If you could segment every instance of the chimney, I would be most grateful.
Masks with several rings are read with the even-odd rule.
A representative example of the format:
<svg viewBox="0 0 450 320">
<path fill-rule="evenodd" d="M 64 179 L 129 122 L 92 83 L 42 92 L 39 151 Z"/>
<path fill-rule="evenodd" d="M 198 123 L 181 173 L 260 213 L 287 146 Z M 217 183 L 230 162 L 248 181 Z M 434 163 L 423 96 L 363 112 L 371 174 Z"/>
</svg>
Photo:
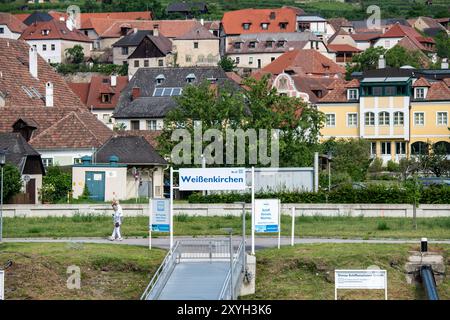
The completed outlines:
<svg viewBox="0 0 450 320">
<path fill-rule="evenodd" d="M 111 75 L 111 87 L 115 87 L 117 84 L 117 76 L 115 75 Z"/>
<path fill-rule="evenodd" d="M 47 82 L 46 85 L 45 97 L 45 101 L 46 107 L 52 107 L 54 106 L 54 102 L 53 85 L 51 82 Z"/>
<path fill-rule="evenodd" d="M 382 69 L 386 68 L 386 64 L 385 59 L 383 55 L 380 55 L 378 62 L 378 69 Z"/>
<path fill-rule="evenodd" d="M 138 28 L 134 28 L 133 30 L 135 35 L 138 31 Z"/>
<path fill-rule="evenodd" d="M 202 17 L 200 21 L 201 25 L 204 25 L 204 19 Z"/>
<path fill-rule="evenodd" d="M 65 20 L 64 16 L 60 16 L 59 19 L 59 21 L 64 22 Z"/>
<path fill-rule="evenodd" d="M 153 27 L 153 35 L 155 36 L 159 36 L 159 26 L 158 24 L 154 24 Z"/>
<path fill-rule="evenodd" d="M 38 60 L 37 49 L 32 46 L 31 46 L 29 50 L 29 71 L 32 76 L 37 79 L 38 77 Z"/>
<path fill-rule="evenodd" d="M 441 69 L 449 69 L 449 65 L 448 60 L 447 58 L 443 58 L 441 62 Z"/>
<path fill-rule="evenodd" d="M 140 97 L 140 88 L 138 87 L 133 87 L 132 90 L 132 100 L 134 100 Z"/>
<path fill-rule="evenodd" d="M 71 31 L 73 31 L 74 25 L 74 23 L 71 17 L 68 17 L 67 21 L 66 19 L 66 27 Z"/>
</svg>

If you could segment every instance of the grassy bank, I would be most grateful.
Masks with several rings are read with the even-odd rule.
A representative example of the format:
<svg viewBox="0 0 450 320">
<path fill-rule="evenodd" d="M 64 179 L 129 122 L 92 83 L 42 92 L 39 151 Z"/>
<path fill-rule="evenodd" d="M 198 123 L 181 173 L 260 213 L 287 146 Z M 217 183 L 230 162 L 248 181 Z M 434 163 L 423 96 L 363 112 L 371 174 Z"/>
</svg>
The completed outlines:
<svg viewBox="0 0 450 320">
<path fill-rule="evenodd" d="M 5 299 L 31 299 L 35 300 L 48 299 L 102 299 L 107 300 L 114 299 L 139 299 L 148 283 L 165 256 L 165 251 L 157 249 L 150 251 L 146 248 L 131 246 L 76 244 L 75 244 L 26 244 L 9 243 L 0 245 L 0 266 L 4 265 L 7 260 L 13 260 L 12 268 L 7 269 L 5 279 Z M 68 277 L 67 268 L 72 265 L 79 266 L 81 273 L 81 290 L 69 290 L 66 285 Z"/>
<path fill-rule="evenodd" d="M 375 265 L 388 271 L 388 299 L 403 300 L 409 300 L 426 299 L 422 286 L 410 285 L 406 282 L 403 267 L 409 255 L 408 251 L 418 249 L 418 247 L 407 245 L 351 244 L 322 244 L 318 245 L 298 245 L 294 247 L 282 247 L 281 250 L 269 249 L 257 251 L 257 263 L 256 294 L 244 299 L 276 299 L 299 300 L 305 299 L 324 300 L 334 300 L 334 269 L 365 269 L 370 266 Z M 346 300 L 355 299 L 384 299 L 384 290 L 339 290 L 337 298 Z M 450 300 L 450 278 L 446 277 L 443 283 L 438 285 L 438 292 L 442 300 Z M 432 245 L 430 249 L 439 252 L 444 255 L 444 261 L 448 261 L 445 269 L 449 270 L 450 264 L 450 246 L 438 246 Z"/>
<path fill-rule="evenodd" d="M 325 217 L 321 216 L 305 217 L 301 216 L 296 218 L 295 234 L 299 237 L 316 237 L 361 238 L 365 239 L 376 238 L 401 238 L 406 239 L 410 238 L 417 239 L 425 236 L 431 239 L 450 239 L 450 217 L 436 218 L 423 218 L 417 219 L 418 228 L 414 231 L 412 219 L 406 218 L 371 218 L 342 216 L 338 217 Z M 106 237 L 112 233 L 112 222 L 109 216 L 80 215 L 72 217 L 22 218 L 4 218 L 4 237 L 11 238 L 36 237 Z M 241 231 L 242 225 L 242 218 L 233 216 L 213 217 L 178 215 L 174 217 L 174 230 L 176 235 L 201 236 L 226 234 L 223 229 L 232 227 L 238 235 Z M 129 217 L 124 219 L 122 232 L 125 237 L 147 237 L 148 217 Z M 283 215 L 281 220 L 282 230 L 282 235 L 290 236 L 291 228 L 291 217 Z M 246 227 L 249 234 L 251 222 L 250 216 L 247 214 Z M 168 235 L 155 233 L 154 236 Z"/>
</svg>

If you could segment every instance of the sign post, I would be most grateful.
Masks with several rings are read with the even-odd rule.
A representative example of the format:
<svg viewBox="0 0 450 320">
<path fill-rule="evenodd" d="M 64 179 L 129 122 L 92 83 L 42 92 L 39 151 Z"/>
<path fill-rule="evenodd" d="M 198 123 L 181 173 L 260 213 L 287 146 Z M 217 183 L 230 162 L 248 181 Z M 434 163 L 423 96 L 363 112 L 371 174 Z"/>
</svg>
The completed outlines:
<svg viewBox="0 0 450 320">
<path fill-rule="evenodd" d="M 149 249 L 151 249 L 151 237 L 152 231 L 157 232 L 170 232 L 170 203 L 169 199 L 150 199 L 149 204 L 150 213 L 149 214 Z"/>
<path fill-rule="evenodd" d="M 2 270 L 0 270 L 0 300 L 4 300 L 4 271 Z"/>
<path fill-rule="evenodd" d="M 369 290 L 380 289 L 384 289 L 385 293 L 385 300 L 387 300 L 387 270 L 373 270 L 368 269 L 364 270 L 335 270 L 335 300 L 337 300 L 337 289 L 365 289 Z"/>
<path fill-rule="evenodd" d="M 262 233 L 271 233 L 278 232 L 278 248 L 280 248 L 281 239 L 280 216 L 280 199 L 256 199 L 255 202 L 255 208 L 254 206 L 255 213 L 254 226 L 255 232 Z M 254 233 L 253 236 L 253 244 L 254 242 Z"/>
<path fill-rule="evenodd" d="M 292 207 L 291 213 L 292 217 L 292 221 L 291 225 L 292 223 L 291 229 L 292 227 L 291 234 L 291 246 L 294 246 L 294 242 L 295 238 L 294 239 L 295 229 L 295 207 Z"/>
</svg>

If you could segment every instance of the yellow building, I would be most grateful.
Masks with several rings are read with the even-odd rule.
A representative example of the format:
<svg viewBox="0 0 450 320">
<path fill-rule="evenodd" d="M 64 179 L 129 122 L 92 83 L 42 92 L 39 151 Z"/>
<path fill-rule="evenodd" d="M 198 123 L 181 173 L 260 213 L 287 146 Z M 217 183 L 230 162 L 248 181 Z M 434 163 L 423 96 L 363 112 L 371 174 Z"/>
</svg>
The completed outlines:
<svg viewBox="0 0 450 320">
<path fill-rule="evenodd" d="M 334 137 L 339 138 L 363 138 L 371 141 L 371 155 L 382 159 L 385 163 L 390 160 L 398 161 L 402 158 L 425 153 L 429 151 L 432 146 L 439 145 L 444 147 L 450 156 L 450 135 L 448 118 L 450 111 L 450 78 L 442 78 L 450 72 L 416 72 L 412 69 L 400 69 L 386 68 L 365 72 L 360 80 L 355 79 L 349 82 L 342 80 L 337 80 L 329 87 L 330 91 L 317 103 L 318 109 L 325 114 L 326 120 L 325 126 L 321 132 L 324 140 Z"/>
</svg>

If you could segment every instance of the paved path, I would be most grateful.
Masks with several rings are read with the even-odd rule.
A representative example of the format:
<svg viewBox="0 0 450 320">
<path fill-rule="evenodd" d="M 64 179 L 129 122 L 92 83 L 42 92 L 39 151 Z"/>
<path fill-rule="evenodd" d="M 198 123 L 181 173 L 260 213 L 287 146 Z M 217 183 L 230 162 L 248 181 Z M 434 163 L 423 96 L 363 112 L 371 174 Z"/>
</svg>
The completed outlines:
<svg viewBox="0 0 450 320">
<path fill-rule="evenodd" d="M 112 242 L 105 238 L 26 238 L 5 238 L 3 242 L 48 243 L 65 243 L 69 242 L 76 243 L 113 244 L 148 246 L 149 244 L 149 240 L 145 238 L 128 238 L 121 241 L 116 241 Z M 352 244 L 356 243 L 379 244 L 420 244 L 420 239 L 415 240 L 407 239 L 372 239 L 368 240 L 358 239 L 319 238 L 318 238 L 295 238 L 295 244 L 309 244 L 328 243 L 343 244 L 348 243 Z M 255 250 L 274 247 L 276 247 L 278 242 L 277 237 L 256 237 L 255 242 Z M 168 249 L 169 247 L 169 237 L 160 237 L 152 239 L 152 246 L 157 248 Z M 216 237 L 174 237 L 175 242 L 179 240 L 208 239 L 228 239 L 223 236 L 218 236 Z M 450 244 L 450 240 L 429 240 L 429 244 Z M 281 237 L 281 245 L 290 245 L 291 241 L 291 237 Z M 246 242 L 248 251 L 250 248 L 251 242 L 251 238 L 247 237 Z M 237 236 L 232 238 L 237 241 L 242 238 Z"/>
</svg>

